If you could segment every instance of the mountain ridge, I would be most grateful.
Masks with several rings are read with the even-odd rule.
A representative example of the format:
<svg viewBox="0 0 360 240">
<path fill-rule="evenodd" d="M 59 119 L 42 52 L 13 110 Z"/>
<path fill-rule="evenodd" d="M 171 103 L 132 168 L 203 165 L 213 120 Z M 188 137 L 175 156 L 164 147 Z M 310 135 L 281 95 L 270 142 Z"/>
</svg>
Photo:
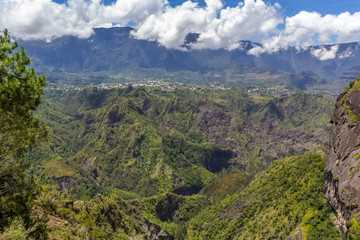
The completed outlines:
<svg viewBox="0 0 360 240">
<path fill-rule="evenodd" d="M 171 77 L 172 73 L 187 71 L 203 75 L 209 72 L 222 72 L 222 76 L 214 81 L 232 81 L 238 73 L 246 73 L 243 66 L 253 64 L 258 67 L 265 67 L 276 71 L 294 74 L 304 71 L 311 71 L 330 82 L 352 67 L 360 65 L 360 50 L 359 43 L 338 44 L 337 56 L 333 59 L 321 61 L 314 56 L 314 50 L 323 53 L 330 50 L 334 45 L 315 46 L 301 49 L 294 47 L 290 47 L 271 54 L 266 53 L 256 56 L 248 54 L 248 50 L 255 46 L 262 45 L 248 41 L 241 41 L 242 49 L 228 50 L 224 49 L 212 50 L 208 49 L 198 50 L 194 49 L 184 51 L 167 49 L 154 41 L 140 40 L 132 38 L 129 33 L 134 29 L 127 27 L 115 27 L 94 29 L 95 34 L 85 40 L 70 36 L 55 39 L 51 42 L 39 41 L 19 41 L 26 49 L 28 54 L 32 59 L 33 65 L 37 71 L 49 74 L 49 78 L 51 81 L 51 73 L 94 72 L 105 72 L 115 74 L 135 71 L 140 68 L 151 76 L 157 70 L 162 76 L 161 71 L 167 72 L 166 77 Z M 197 40 L 192 34 L 183 44 Z"/>
</svg>

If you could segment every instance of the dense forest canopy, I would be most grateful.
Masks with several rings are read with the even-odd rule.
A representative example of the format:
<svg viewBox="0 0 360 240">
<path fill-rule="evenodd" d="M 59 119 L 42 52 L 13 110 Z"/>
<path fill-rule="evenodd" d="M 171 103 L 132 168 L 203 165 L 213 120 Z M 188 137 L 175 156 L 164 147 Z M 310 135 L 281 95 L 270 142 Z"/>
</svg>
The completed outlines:
<svg viewBox="0 0 360 240">
<path fill-rule="evenodd" d="M 47 130 L 45 126 L 40 123 L 34 115 L 34 111 L 39 104 L 45 83 L 45 76 L 37 76 L 33 69 L 26 66 L 30 64 L 30 59 L 26 56 L 24 48 L 17 50 L 18 44 L 12 41 L 6 29 L 0 37 L 0 231 L 4 230 L 10 224 L 9 237 L 5 231 L 3 238 L 11 237 L 14 233 L 10 231 L 13 228 L 18 228 L 21 234 L 28 235 L 41 234 L 41 232 L 30 217 L 30 213 L 34 198 L 39 190 L 37 185 L 32 176 L 28 176 L 25 172 L 26 166 L 20 157 L 23 152 L 36 142 L 44 138 L 47 134 Z M 27 230 L 21 231 L 22 227 Z"/>
</svg>

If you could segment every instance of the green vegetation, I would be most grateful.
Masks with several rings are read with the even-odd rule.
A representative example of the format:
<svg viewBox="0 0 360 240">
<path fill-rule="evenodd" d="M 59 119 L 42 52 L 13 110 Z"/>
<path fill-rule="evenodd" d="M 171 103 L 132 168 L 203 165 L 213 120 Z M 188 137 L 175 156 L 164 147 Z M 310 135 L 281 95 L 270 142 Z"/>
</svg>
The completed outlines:
<svg viewBox="0 0 360 240">
<path fill-rule="evenodd" d="M 49 161 L 44 164 L 44 172 L 47 176 L 52 177 L 58 178 L 62 176 L 74 176 L 75 173 L 73 169 L 72 171 L 72 168 L 62 161 L 61 157 L 59 157 L 55 159 Z"/>
<path fill-rule="evenodd" d="M 190 221 L 190 225 L 188 229 L 189 239 L 275 239 L 284 239 L 297 231 L 301 228 L 304 239 L 336 239 L 341 237 L 330 218 L 331 210 L 330 206 L 324 201 L 322 190 L 323 172 L 325 165 L 325 161 L 321 156 L 313 154 L 291 157 L 284 159 L 275 161 L 265 172 L 256 177 L 254 181 L 244 190 L 240 193 L 229 197 L 222 201 L 206 209 Z"/>
<path fill-rule="evenodd" d="M 358 239 L 360 235 L 360 225 L 358 221 L 357 220 L 357 215 L 354 215 L 350 221 L 349 220 L 348 227 L 349 230 L 348 239 Z"/>
<path fill-rule="evenodd" d="M 261 118 L 261 114 L 266 118 L 272 117 L 276 119 L 280 119 L 280 127 L 285 130 L 294 129 L 292 128 L 301 127 L 307 132 L 313 132 L 317 129 L 326 127 L 333 111 L 333 107 L 334 101 L 326 97 L 319 95 L 312 95 L 304 93 L 298 93 L 289 97 L 276 99 L 272 101 L 269 101 L 268 105 L 267 112 L 260 112 L 254 115 L 255 119 L 251 119 L 256 122 L 256 118 Z M 266 121 L 263 118 L 262 122 Z"/>
<path fill-rule="evenodd" d="M 347 103 L 347 99 L 349 95 L 349 92 L 354 91 L 360 91 L 360 76 L 354 81 L 350 82 L 349 86 L 346 87 L 343 92 L 343 96 L 341 100 L 339 101 L 342 103 L 342 107 L 346 109 L 347 109 L 347 114 L 349 115 L 351 122 L 352 125 L 356 124 L 358 120 L 358 116 L 355 114 L 354 113 L 346 103 Z"/>
<path fill-rule="evenodd" d="M 33 144 L 46 136 L 47 130 L 38 120 L 33 114 L 33 112 L 39 104 L 43 87 L 45 84 L 45 77 L 36 75 L 33 69 L 27 68 L 31 60 L 27 57 L 23 48 L 19 51 L 14 51 L 18 46 L 16 42 L 12 43 L 8 34 L 7 29 L 0 37 L 0 232 L 4 231 L 0 236 L 3 239 L 25 239 L 29 237 L 42 238 L 44 234 L 41 224 L 37 223 L 36 219 L 31 218 L 31 210 L 35 196 L 39 193 L 39 189 L 35 179 L 25 173 L 27 167 L 21 159 L 21 154 Z"/>
<path fill-rule="evenodd" d="M 250 95 L 241 88 L 223 89 L 206 86 L 200 88 L 182 87 L 169 91 L 159 88 L 128 87 L 124 89 L 100 90 L 96 88 L 87 88 L 80 91 L 69 88 L 65 90 L 58 89 L 45 91 L 41 104 L 40 99 L 46 77 L 36 75 L 33 70 L 26 67 L 30 62 L 23 49 L 13 53 L 18 44 L 11 42 L 6 30 L 0 38 L 0 141 L 0 238 L 6 239 L 152 239 L 172 236 L 176 239 L 283 239 L 289 236 L 302 236 L 307 239 L 333 239 L 342 238 L 330 220 L 331 209 L 322 197 L 322 174 L 324 170 L 324 160 L 320 155 L 312 154 L 293 156 L 309 152 L 325 153 L 326 140 L 318 136 L 327 132 L 333 98 L 301 93 L 277 98 L 258 95 Z M 351 223 L 349 236 L 355 238 L 359 227 L 356 218 Z M 49 134 L 47 142 L 40 142 Z M 287 156 L 292 156 L 281 160 L 275 160 Z M 355 201 L 350 207 L 359 204 Z"/>
<path fill-rule="evenodd" d="M 320 96 L 304 94 L 298 94 L 278 99 L 259 98 L 253 99 L 240 89 L 215 91 L 205 89 L 195 90 L 184 88 L 169 92 L 154 88 L 150 89 L 128 87 L 127 89 L 115 89 L 107 91 L 92 89 L 71 92 L 59 91 L 49 91 L 45 93 L 44 104 L 38 109 L 38 117 L 52 127 L 53 133 L 49 142 L 34 149 L 27 158 L 38 161 L 31 170 L 41 176 L 45 171 L 47 183 L 55 183 L 60 177 L 73 177 L 79 184 L 72 190 L 71 186 L 62 191 L 72 191 L 77 199 L 84 195 L 92 197 L 99 193 L 106 195 L 112 194 L 117 200 L 128 199 L 128 206 L 135 206 L 141 217 L 140 221 L 128 223 L 129 227 L 149 221 L 179 239 L 198 237 L 188 233 L 194 222 L 211 222 L 196 214 L 212 202 L 215 207 L 230 199 L 237 200 L 256 172 L 266 168 L 279 153 L 291 155 L 300 152 L 295 148 L 290 151 L 286 147 L 287 142 L 280 142 L 277 137 L 284 138 L 281 132 L 299 131 L 310 136 L 313 132 L 325 130 L 331 113 L 330 107 L 333 100 Z M 277 230 L 272 232 L 287 236 L 298 227 L 310 234 L 320 232 L 323 227 L 328 228 L 332 224 L 329 218 L 330 208 L 322 203 L 321 207 L 308 208 L 307 202 L 295 207 L 295 217 L 284 231 Z M 323 145 L 318 142 L 303 142 L 299 144 L 301 151 L 323 151 Z M 263 128 L 275 121 L 279 124 L 268 142 L 263 140 L 269 130 Z M 193 194 L 203 188 L 203 196 L 196 195 L 187 197 L 166 193 L 173 191 L 180 194 Z M 279 215 L 284 215 L 291 212 L 293 202 L 289 202 Z M 318 184 L 316 196 L 320 196 L 322 185 L 318 178 L 311 186 Z M 249 226 L 260 220 L 256 218 L 254 211 L 245 213 L 250 217 L 253 213 L 254 219 L 248 222 Z M 107 237 L 114 236 L 112 231 L 104 230 L 102 226 L 97 226 Z M 306 223 L 319 221 L 325 224 L 314 228 Z M 124 233 L 132 236 L 145 233 L 139 230 Z M 268 222 L 270 228 L 281 222 L 285 225 L 285 220 Z M 299 196 L 304 193 L 294 187 L 288 195 L 295 194 L 300 191 Z M 65 221 L 71 217 L 55 213 Z M 274 135 L 278 146 L 270 145 Z M 309 175 L 308 181 L 323 170 Z M 294 183 L 286 179 L 287 188 Z M 272 216 L 276 209 L 270 209 L 268 215 Z M 305 169 L 314 167 L 302 163 Z M 215 158 L 219 160 L 215 165 L 211 160 Z M 269 234 L 259 231 L 259 236 Z M 257 229 L 253 228 L 249 233 L 253 234 Z M 215 228 L 222 229 L 221 223 Z M 279 175 L 276 179 L 286 178 Z M 254 209 L 262 209 L 258 205 Z M 240 158 L 235 157 L 235 151 Z M 57 167 L 58 171 L 51 171 Z M 232 143 L 235 147 L 229 148 Z"/>
<path fill-rule="evenodd" d="M 321 156 L 314 154 L 309 154 L 278 160 L 271 165 L 268 170 L 258 175 L 250 185 L 241 191 L 211 205 L 206 195 L 181 196 L 176 194 L 168 193 L 145 198 L 141 198 L 125 201 L 117 195 L 98 195 L 90 199 L 84 198 L 79 200 L 70 195 L 62 194 L 53 188 L 46 187 L 37 201 L 36 213 L 48 215 L 47 229 L 50 236 L 61 239 L 89 238 L 106 239 L 153 238 L 161 232 L 172 235 L 177 239 L 269 239 L 273 238 L 284 239 L 290 236 L 308 239 L 344 239 L 332 222 L 332 211 L 329 205 L 324 201 L 322 193 L 322 180 L 325 163 Z M 356 239 L 356 230 L 358 224 L 355 219 L 350 227 L 352 239 Z"/>
<path fill-rule="evenodd" d="M 255 100 L 240 88 L 224 90 L 215 90 L 211 88 L 192 89 L 185 87 L 176 89 L 172 92 L 164 91 L 158 88 L 147 89 L 130 87 L 123 89 L 101 90 L 94 88 L 77 91 L 50 90 L 45 92 L 43 102 L 37 111 L 38 118 L 52 128 L 52 134 L 47 142 L 33 149 L 27 156 L 27 160 L 32 163 L 31 172 L 39 176 L 47 183 L 61 185 L 64 191 L 71 190 L 79 199 L 82 195 L 93 196 L 99 193 L 119 192 L 115 189 L 121 189 L 121 194 L 127 193 L 144 197 L 169 192 L 183 192 L 187 189 L 200 189 L 207 186 L 206 194 L 217 201 L 244 188 L 253 174 L 266 169 L 273 159 L 312 151 L 324 152 L 326 143 L 313 140 L 312 133 L 316 131 L 326 134 L 332 99 L 314 95 L 300 94 L 279 98 L 256 97 Z M 290 134 L 307 134 L 309 139 L 294 142 Z M 234 187 L 224 188 L 210 187 L 212 183 L 217 186 L 221 186 L 221 182 L 227 182 Z M 67 177 L 67 182 L 59 181 L 62 177 Z M 307 111 L 301 115 L 302 108 Z M 268 134 L 271 128 L 272 134 Z"/>
<path fill-rule="evenodd" d="M 354 113 L 353 115 L 353 112 L 349 110 L 348 113 L 350 115 L 351 121 L 353 124 L 357 122 L 358 118 Z"/>
<path fill-rule="evenodd" d="M 345 87 L 345 88 L 343 92 L 346 93 L 350 92 L 352 90 L 360 90 L 360 77 L 359 75 L 355 81 L 351 81 L 349 84 L 349 86 Z"/>
<path fill-rule="evenodd" d="M 167 234 L 169 233 L 177 239 L 182 239 L 186 238 L 186 232 L 188 221 L 200 211 L 209 205 L 209 202 L 205 196 L 196 195 L 184 197 L 174 194 L 162 194 L 148 198 L 125 201 L 114 194 L 106 195 L 98 195 L 90 199 L 84 198 L 79 200 L 70 195 L 62 194 L 53 187 L 45 186 L 41 195 L 37 198 L 35 207 L 33 211 L 35 215 L 42 216 L 46 216 L 47 221 L 46 225 L 48 234 L 51 238 L 56 239 L 127 239 L 131 238 L 148 239 L 154 239 L 160 232 Z M 22 225 L 17 222 L 15 227 L 11 225 L 9 229 L 4 232 L 4 236 L 17 234 L 18 230 Z"/>
<path fill-rule="evenodd" d="M 205 88 L 199 89 L 182 88 L 169 92 L 159 89 L 134 88 L 130 86 L 124 89 L 100 90 L 93 88 L 76 91 L 48 90 L 44 95 L 43 101 L 36 113 L 37 117 L 51 128 L 50 140 L 39 145 L 26 154 L 26 161 L 32 164 L 28 172 L 39 176 L 43 183 L 58 185 L 60 192 L 51 188 L 44 191 L 37 201 L 37 214 L 47 219 L 46 226 L 50 235 L 59 238 L 87 238 L 110 239 L 146 236 L 155 236 L 143 227 L 147 226 L 155 232 L 162 230 L 178 239 L 197 238 L 197 230 L 189 230 L 208 221 L 199 212 L 212 204 L 209 214 L 220 205 L 242 198 L 247 186 L 257 173 L 268 167 L 276 158 L 312 151 L 322 152 L 326 142 L 311 141 L 313 132 L 326 130 L 332 99 L 314 95 L 300 94 L 279 98 L 257 97 L 253 98 L 239 88 L 219 91 Z M 312 229 L 307 222 L 324 220 L 326 229 L 331 223 L 328 219 L 329 207 L 324 210 L 314 207 L 305 212 L 295 211 L 296 218 L 285 231 L 276 232 L 285 236 L 299 226 L 310 234 L 321 228 Z M 294 144 L 292 137 L 293 133 L 309 135 L 308 140 Z M 256 210 L 249 208 L 246 217 L 253 218 L 248 224 L 261 221 L 255 217 Z M 216 229 L 224 228 L 229 236 L 235 237 L 228 228 L 221 224 Z M 287 195 L 296 194 L 299 189 L 295 188 Z M 209 224 L 205 231 L 216 231 Z M 290 187 L 293 182 L 286 180 L 286 187 Z M 291 213 L 285 206 L 282 214 Z M 303 116 L 299 113 L 302 108 L 307 109 Z M 280 223 L 274 220 L 269 226 Z M 258 236 L 269 234 L 260 231 Z M 294 206 L 299 209 L 309 205 Z M 246 231 L 253 234 L 255 228 Z M 314 176 L 310 173 L 308 181 Z M 256 205 L 257 210 L 263 209 Z M 276 210 L 272 209 L 269 216 Z M 271 137 L 267 131 L 272 131 Z M 196 194 L 202 189 L 202 194 Z M 293 202 L 288 202 L 289 208 Z"/>
<path fill-rule="evenodd" d="M 45 135 L 45 128 L 39 124 L 37 120 L 33 115 L 33 110 L 39 105 L 43 86 L 45 85 L 45 77 L 36 75 L 33 69 L 27 68 L 27 65 L 30 64 L 30 59 L 27 57 L 23 48 L 19 51 L 13 52 L 18 46 L 16 42 L 12 43 L 6 29 L 0 39 L 0 115 L 0 121 L 1 127 L 0 132 L 2 141 L 1 148 L 1 157 L 5 158 L 21 152 L 28 146 L 34 143 Z"/>
<path fill-rule="evenodd" d="M 204 194 L 209 200 L 213 202 L 217 202 L 229 196 L 239 192 L 247 186 L 251 180 L 251 177 L 250 177 L 242 171 L 236 170 L 228 171 L 230 170 L 222 172 L 220 177 L 213 181 L 207 184 L 204 189 Z"/>
</svg>

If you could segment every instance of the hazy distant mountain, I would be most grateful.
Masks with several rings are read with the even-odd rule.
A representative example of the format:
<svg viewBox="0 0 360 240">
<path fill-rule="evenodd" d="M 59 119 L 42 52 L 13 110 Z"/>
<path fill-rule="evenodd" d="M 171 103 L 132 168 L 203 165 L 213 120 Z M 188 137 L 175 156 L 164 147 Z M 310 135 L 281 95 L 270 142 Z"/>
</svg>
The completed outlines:
<svg viewBox="0 0 360 240">
<path fill-rule="evenodd" d="M 342 86 L 346 85 L 351 81 L 352 81 L 357 78 L 358 75 L 360 75 L 360 65 L 352 67 L 351 68 L 344 72 L 342 74 L 336 81 L 337 84 Z"/>
<path fill-rule="evenodd" d="M 158 69 L 170 72 L 183 71 L 202 72 L 215 71 L 227 69 L 240 73 L 244 70 L 244 65 L 253 64 L 260 67 L 265 67 L 290 73 L 299 73 L 303 71 L 311 71 L 317 74 L 322 79 L 335 79 L 349 69 L 360 64 L 360 43 L 339 44 L 335 59 L 321 61 L 313 55 L 315 51 L 319 55 L 324 54 L 328 50 L 334 45 L 312 47 L 306 50 L 300 50 L 294 47 L 271 54 L 262 54 L 258 56 L 249 55 L 248 52 L 251 48 L 262 45 L 248 41 L 242 41 L 239 49 L 230 51 L 225 49 L 215 50 L 191 50 L 191 43 L 196 42 L 199 34 L 193 33 L 189 34 L 184 41 L 184 47 L 190 50 L 186 51 L 167 49 L 156 42 L 143 40 L 138 40 L 131 37 L 130 33 L 133 29 L 129 27 L 95 29 L 95 33 L 89 39 L 81 39 L 71 36 L 64 37 L 56 39 L 51 42 L 39 41 L 19 41 L 20 45 L 24 46 L 37 71 L 45 73 L 52 72 L 95 72 L 104 71 L 116 74 L 123 71 L 136 68 L 145 69 Z"/>
</svg>

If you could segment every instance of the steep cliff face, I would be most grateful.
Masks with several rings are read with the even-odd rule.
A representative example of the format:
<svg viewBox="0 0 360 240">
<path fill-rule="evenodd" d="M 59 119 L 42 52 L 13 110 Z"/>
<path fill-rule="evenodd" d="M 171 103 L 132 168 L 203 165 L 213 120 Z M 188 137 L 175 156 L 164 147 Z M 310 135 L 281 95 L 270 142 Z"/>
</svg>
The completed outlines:
<svg viewBox="0 0 360 240">
<path fill-rule="evenodd" d="M 360 75 L 356 81 L 352 82 L 343 92 L 338 98 L 335 106 L 335 110 L 331 120 L 332 128 L 330 138 L 330 147 L 326 163 L 324 178 L 324 191 L 325 197 L 330 203 L 334 210 L 341 229 L 345 233 L 348 231 L 347 224 L 354 216 L 357 216 L 357 221 L 360 221 L 360 208 L 358 203 L 360 202 L 360 120 L 357 119 L 360 114 Z"/>
</svg>

